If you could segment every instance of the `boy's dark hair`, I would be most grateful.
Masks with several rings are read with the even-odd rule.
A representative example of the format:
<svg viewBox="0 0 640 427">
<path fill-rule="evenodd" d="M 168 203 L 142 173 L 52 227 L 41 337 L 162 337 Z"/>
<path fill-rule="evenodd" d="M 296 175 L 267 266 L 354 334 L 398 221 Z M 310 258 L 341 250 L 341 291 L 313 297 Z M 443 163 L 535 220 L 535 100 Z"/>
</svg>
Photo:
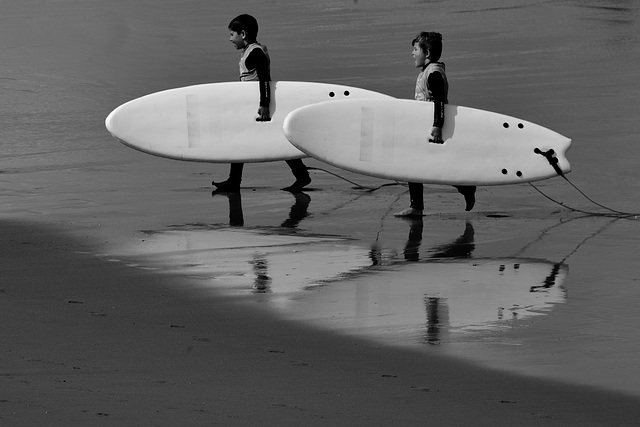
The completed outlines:
<svg viewBox="0 0 640 427">
<path fill-rule="evenodd" d="M 258 25 L 257 21 L 253 16 L 246 14 L 241 14 L 232 20 L 228 26 L 229 30 L 239 33 L 242 31 L 244 31 L 250 39 L 254 40 L 257 38 L 258 30 Z"/>
<path fill-rule="evenodd" d="M 414 39 L 412 42 L 412 47 L 417 43 L 424 53 L 425 52 L 429 51 L 431 60 L 435 62 L 439 60 L 441 56 L 442 52 L 442 34 L 435 32 L 420 32 Z"/>
</svg>

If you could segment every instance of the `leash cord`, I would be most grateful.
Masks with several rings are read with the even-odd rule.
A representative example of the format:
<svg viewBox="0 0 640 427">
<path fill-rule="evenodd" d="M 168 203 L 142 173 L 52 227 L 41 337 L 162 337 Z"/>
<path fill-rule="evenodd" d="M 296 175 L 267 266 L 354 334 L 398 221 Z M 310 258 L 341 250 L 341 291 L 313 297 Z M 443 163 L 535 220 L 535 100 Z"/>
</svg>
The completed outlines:
<svg viewBox="0 0 640 427">
<path fill-rule="evenodd" d="M 610 208 L 595 201 L 569 180 L 559 168 L 557 164 L 557 158 L 553 157 L 554 153 L 552 149 L 544 153 L 536 148 L 536 153 L 544 156 L 557 173 L 562 178 L 581 195 L 593 204 L 610 212 L 598 212 L 588 211 L 572 207 L 567 205 L 563 202 L 554 199 L 546 194 L 531 182 L 527 183 L 544 197 L 554 203 L 566 209 L 592 216 L 596 216 L 620 218 L 627 218 L 640 216 L 640 213 L 625 212 Z M 364 189 L 370 192 L 375 191 L 384 187 L 397 185 L 402 186 L 406 186 L 406 184 L 398 182 L 387 183 L 374 187 L 370 187 L 359 184 L 331 171 L 322 168 L 312 167 L 306 169 L 321 171 L 343 180 L 355 186 L 360 189 Z"/>
<path fill-rule="evenodd" d="M 541 155 L 546 158 L 549 163 L 554 169 L 558 175 L 562 178 L 584 197 L 593 204 L 613 213 L 590 212 L 571 207 L 548 196 L 530 182 L 528 184 L 549 200 L 561 206 L 573 211 L 595 216 L 616 217 L 622 218 L 637 217 L 640 213 L 632 213 L 619 211 L 603 205 L 595 201 L 588 196 L 568 179 L 559 167 L 558 164 L 558 160 L 555 156 L 555 151 L 551 149 L 545 152 L 537 148 L 533 152 Z"/>
<path fill-rule="evenodd" d="M 355 186 L 360 189 L 365 189 L 370 192 L 372 192 L 384 187 L 388 186 L 399 185 L 406 185 L 399 182 L 386 183 L 376 187 L 368 187 L 357 183 L 346 178 L 342 176 L 332 172 L 325 169 L 314 167 L 307 167 L 308 170 L 315 170 L 324 172 L 343 180 Z"/>
</svg>

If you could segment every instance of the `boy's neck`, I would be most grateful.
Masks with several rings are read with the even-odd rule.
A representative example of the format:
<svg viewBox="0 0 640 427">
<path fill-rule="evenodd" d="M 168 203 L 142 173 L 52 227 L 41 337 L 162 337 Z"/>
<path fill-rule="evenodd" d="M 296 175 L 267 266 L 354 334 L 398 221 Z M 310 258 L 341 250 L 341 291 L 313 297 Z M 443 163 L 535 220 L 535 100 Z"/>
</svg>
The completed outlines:
<svg viewBox="0 0 640 427">
<path fill-rule="evenodd" d="M 251 41 L 245 41 L 245 46 L 244 44 L 243 50 L 245 50 L 252 44 L 257 43 L 257 40 L 253 40 Z"/>
<path fill-rule="evenodd" d="M 430 61 L 432 60 L 428 61 L 422 68 L 422 72 L 423 71 L 431 64 L 439 63 L 439 61 Z"/>
</svg>

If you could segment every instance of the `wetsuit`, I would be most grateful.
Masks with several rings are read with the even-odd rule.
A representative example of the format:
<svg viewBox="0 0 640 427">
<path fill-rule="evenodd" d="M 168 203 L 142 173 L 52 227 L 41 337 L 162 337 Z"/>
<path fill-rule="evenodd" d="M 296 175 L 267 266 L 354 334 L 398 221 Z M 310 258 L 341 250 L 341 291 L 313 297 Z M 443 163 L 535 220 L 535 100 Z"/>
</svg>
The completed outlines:
<svg viewBox="0 0 640 427">
<path fill-rule="evenodd" d="M 239 62 L 240 81 L 259 81 L 259 85 L 260 99 L 259 103 L 260 107 L 269 107 L 271 102 L 271 92 L 270 83 L 271 79 L 270 70 L 270 59 L 266 46 L 254 41 L 244 49 Z M 309 179 L 308 171 L 301 159 L 295 159 L 286 161 L 297 180 Z M 228 182 L 235 183 L 239 187 L 242 177 L 244 163 L 231 163 Z"/>
<path fill-rule="evenodd" d="M 419 101 L 426 101 L 434 103 L 434 109 L 433 126 L 441 128 L 444 126 L 445 118 L 445 113 L 444 108 L 448 101 L 448 83 L 445 71 L 445 64 L 440 62 L 432 62 L 423 67 L 417 78 L 415 92 L 415 99 Z M 415 209 L 424 210 L 423 183 L 409 183 L 410 201 L 410 206 Z M 475 193 L 475 187 L 471 186 L 453 186 L 466 197 L 468 197 L 464 194 Z M 470 210 L 471 206 L 467 202 L 467 210 Z"/>
</svg>

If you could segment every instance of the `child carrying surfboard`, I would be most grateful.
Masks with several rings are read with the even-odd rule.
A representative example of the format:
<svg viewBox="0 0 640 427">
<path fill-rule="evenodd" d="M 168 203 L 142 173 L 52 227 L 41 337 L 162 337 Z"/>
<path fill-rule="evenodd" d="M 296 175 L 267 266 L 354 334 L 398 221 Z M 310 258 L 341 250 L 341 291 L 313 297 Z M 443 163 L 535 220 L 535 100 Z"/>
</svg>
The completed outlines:
<svg viewBox="0 0 640 427">
<path fill-rule="evenodd" d="M 239 64 L 241 81 L 259 81 L 260 100 L 257 121 L 271 121 L 269 106 L 271 102 L 270 75 L 270 59 L 266 46 L 257 42 L 258 26 L 257 20 L 253 16 L 246 14 L 242 14 L 233 19 L 228 26 L 230 33 L 230 40 L 238 50 L 242 51 Z M 218 192 L 240 192 L 244 163 L 231 163 L 228 179 L 222 182 L 212 182 Z M 312 181 L 307 169 L 301 159 L 286 160 L 296 180 L 292 185 L 282 189 L 287 191 L 298 192 Z"/>
<path fill-rule="evenodd" d="M 448 101 L 448 83 L 445 71 L 445 64 L 439 61 L 442 50 L 442 34 L 435 32 L 420 32 L 412 41 L 413 50 L 412 55 L 415 61 L 415 67 L 422 69 L 417 78 L 415 90 L 415 100 L 434 102 L 434 117 L 429 142 L 440 144 L 444 143 L 442 136 L 442 128 L 445 121 L 444 106 Z M 422 217 L 424 209 L 423 188 L 423 183 L 409 182 L 410 207 L 393 215 L 400 217 Z M 475 203 L 476 186 L 454 186 L 464 196 L 466 204 L 465 210 L 470 211 Z"/>
</svg>

